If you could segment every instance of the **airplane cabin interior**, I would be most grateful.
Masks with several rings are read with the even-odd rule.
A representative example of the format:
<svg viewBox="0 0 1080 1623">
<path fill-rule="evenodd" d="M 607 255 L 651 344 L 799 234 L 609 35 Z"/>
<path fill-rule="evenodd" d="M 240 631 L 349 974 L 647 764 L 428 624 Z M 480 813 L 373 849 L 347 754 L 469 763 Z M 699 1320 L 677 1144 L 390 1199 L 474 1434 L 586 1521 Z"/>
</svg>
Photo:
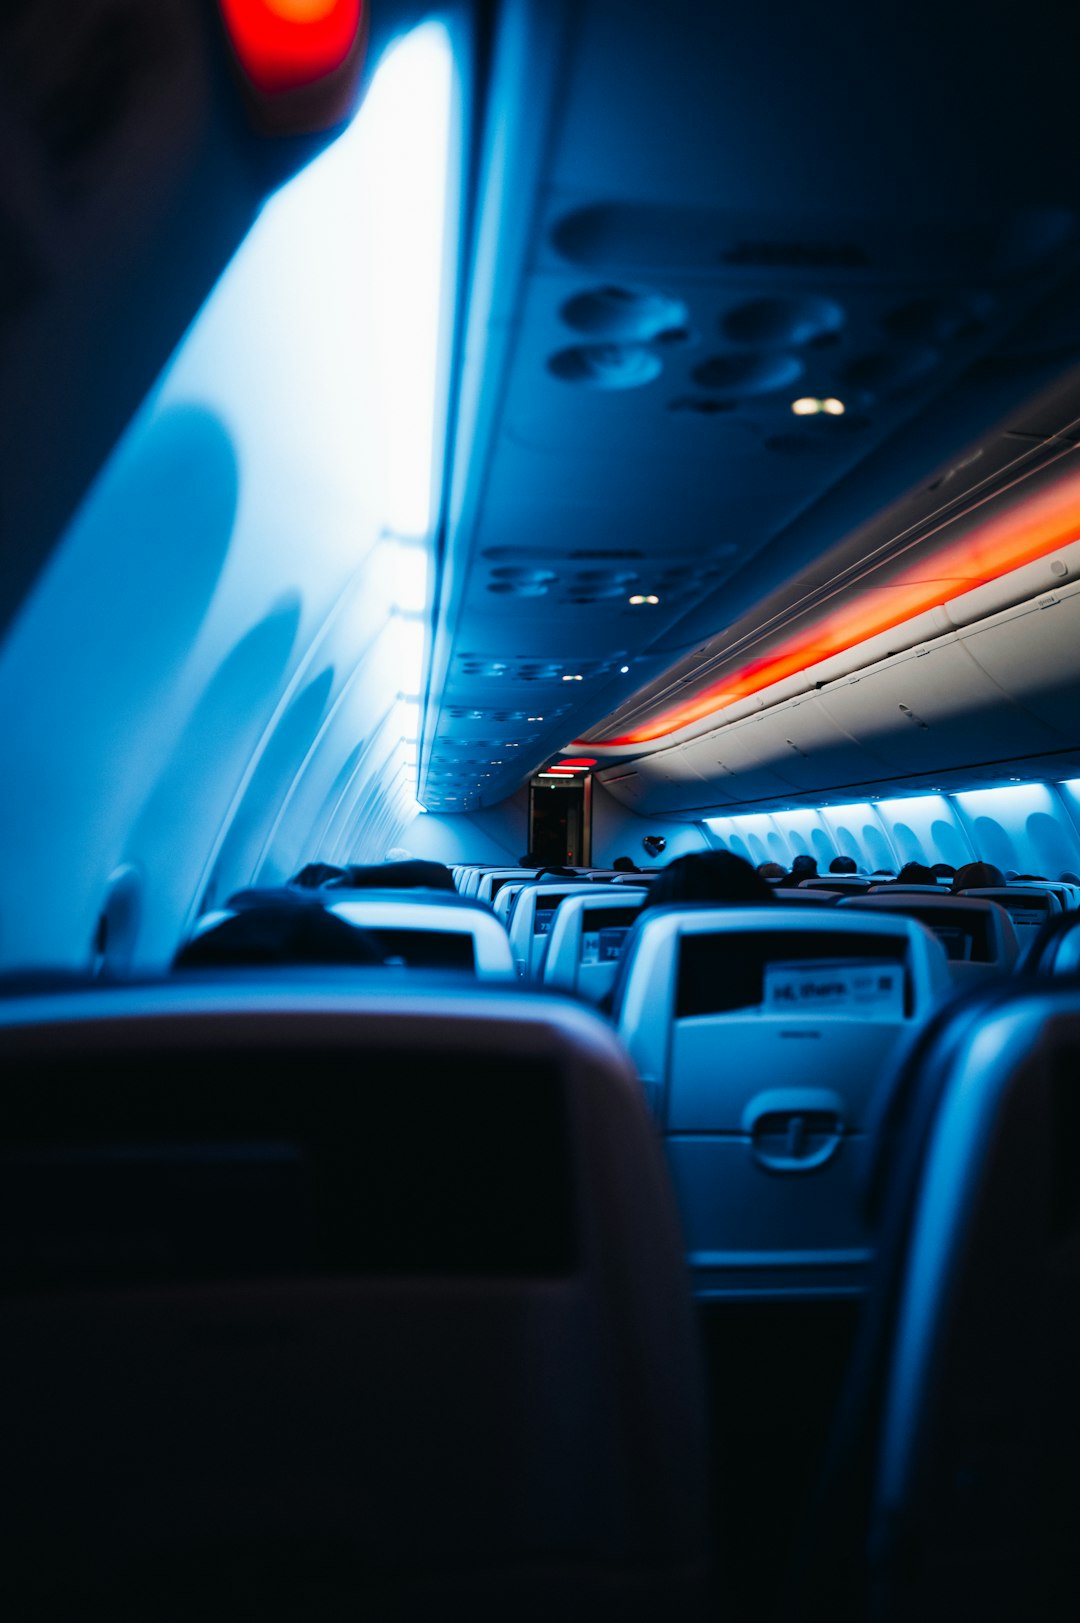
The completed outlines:
<svg viewBox="0 0 1080 1623">
<path fill-rule="evenodd" d="M 1074 111 L 1080 20 L 1062 0 L 880 8 L 669 0 L 11 0 L 0 15 L 0 1190 L 4 1365 L 0 1600 L 13 1623 L 76 1619 L 722 1619 L 852 1623 L 1073 1617 L 1080 1488 L 1080 1177 L 1072 1156 L 1080 1114 L 1080 198 Z"/>
</svg>

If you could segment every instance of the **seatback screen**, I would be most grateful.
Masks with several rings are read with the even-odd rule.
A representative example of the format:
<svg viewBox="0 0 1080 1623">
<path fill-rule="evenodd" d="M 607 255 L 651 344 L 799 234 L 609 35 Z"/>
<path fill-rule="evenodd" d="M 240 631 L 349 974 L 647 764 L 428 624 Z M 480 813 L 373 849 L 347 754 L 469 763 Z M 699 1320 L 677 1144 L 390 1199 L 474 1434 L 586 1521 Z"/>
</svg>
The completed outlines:
<svg viewBox="0 0 1080 1623">
<path fill-rule="evenodd" d="M 992 962 L 992 941 L 990 916 L 982 910 L 967 911 L 958 908 L 930 907 L 921 908 L 917 906 L 895 907 L 895 912 L 922 924 L 940 939 L 949 961 L 984 963 Z"/>
<path fill-rule="evenodd" d="M 639 908 L 621 908 L 587 909 L 583 915 L 580 961 L 584 966 L 617 961 L 621 953 L 627 932 L 633 924 Z"/>
<path fill-rule="evenodd" d="M 797 1011 L 848 1014 L 870 1018 L 894 1018 L 911 1013 L 912 996 L 904 943 L 892 935 L 814 931 L 798 932 L 761 930 L 687 935 L 680 939 L 675 1012 L 677 1018 L 755 1009 L 772 1013 Z"/>
<path fill-rule="evenodd" d="M 443 931 L 375 926 L 368 926 L 369 933 L 375 937 L 388 962 L 400 961 L 411 967 L 475 970 L 475 948 L 473 936 L 470 931 Z"/>
<path fill-rule="evenodd" d="M 534 914 L 534 935 L 543 935 L 550 931 L 555 911 L 560 902 L 564 900 L 570 892 L 558 894 L 547 894 L 536 902 Z"/>
</svg>

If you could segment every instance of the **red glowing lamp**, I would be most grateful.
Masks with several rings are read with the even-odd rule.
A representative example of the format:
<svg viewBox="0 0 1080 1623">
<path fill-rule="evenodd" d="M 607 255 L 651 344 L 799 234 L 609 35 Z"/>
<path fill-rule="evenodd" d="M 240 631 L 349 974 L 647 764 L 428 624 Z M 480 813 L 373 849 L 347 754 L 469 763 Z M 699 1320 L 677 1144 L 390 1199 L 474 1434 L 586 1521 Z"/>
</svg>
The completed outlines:
<svg viewBox="0 0 1080 1623">
<path fill-rule="evenodd" d="M 219 0 L 223 20 L 239 65 L 254 90 L 264 95 L 275 95 L 311 86 L 335 74 L 346 62 L 359 39 L 363 17 L 363 0 Z"/>
</svg>

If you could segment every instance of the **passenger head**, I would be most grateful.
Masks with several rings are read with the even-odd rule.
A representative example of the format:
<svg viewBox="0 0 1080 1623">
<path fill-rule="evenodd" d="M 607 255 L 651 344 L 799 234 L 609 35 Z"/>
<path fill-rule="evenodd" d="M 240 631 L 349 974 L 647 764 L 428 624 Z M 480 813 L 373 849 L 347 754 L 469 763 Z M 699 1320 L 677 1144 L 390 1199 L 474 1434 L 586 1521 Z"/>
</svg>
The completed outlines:
<svg viewBox="0 0 1080 1623">
<path fill-rule="evenodd" d="M 832 874 L 854 874 L 858 871 L 855 860 L 849 856 L 836 856 L 830 863 L 828 872 Z"/>
<path fill-rule="evenodd" d="M 414 858 L 409 860 L 378 865 L 350 866 L 339 877 L 328 882 L 326 889 L 386 889 L 424 888 L 455 891 L 453 877 L 448 867 L 440 862 Z"/>
<path fill-rule="evenodd" d="M 766 862 L 759 865 L 756 870 L 760 877 L 774 884 L 786 877 L 786 870 L 777 862 Z"/>
<path fill-rule="evenodd" d="M 412 854 L 407 848 L 396 846 L 387 850 L 384 861 L 387 863 L 394 863 L 412 860 Z"/>
<path fill-rule="evenodd" d="M 650 886 L 644 907 L 673 903 L 696 902 L 725 903 L 733 905 L 753 905 L 774 903 L 773 887 L 746 860 L 728 851 L 693 852 L 676 858 L 662 870 L 657 880 Z"/>
<path fill-rule="evenodd" d="M 817 860 L 808 854 L 800 854 L 793 859 L 790 872 L 779 882 L 787 888 L 794 888 L 806 880 L 818 878 Z"/>
<path fill-rule="evenodd" d="M 991 864 L 980 861 L 975 861 L 964 865 L 956 872 L 951 888 L 954 894 L 967 890 L 998 887 L 1006 884 L 1002 870 Z"/>
<path fill-rule="evenodd" d="M 1070 870 L 1060 872 L 1059 879 L 1063 882 L 1076 885 L 1080 885 L 1080 876 Z"/>
<path fill-rule="evenodd" d="M 381 965 L 385 958 L 376 941 L 366 932 L 329 913 L 320 902 L 283 903 L 275 900 L 259 905 L 251 905 L 211 927 L 181 948 L 174 960 L 174 970 L 321 965 Z"/>
<path fill-rule="evenodd" d="M 898 883 L 916 885 L 936 885 L 936 880 L 933 870 L 927 865 L 917 861 L 909 861 L 902 866 L 898 875 Z"/>
<path fill-rule="evenodd" d="M 637 865 L 627 855 L 620 855 L 615 858 L 612 863 L 612 869 L 615 871 L 626 872 L 639 872 Z"/>
<path fill-rule="evenodd" d="M 936 879 L 947 879 L 951 880 L 955 877 L 956 869 L 953 865 L 946 863 L 936 863 L 932 865 L 931 870 Z"/>
<path fill-rule="evenodd" d="M 312 862 L 304 866 L 288 883 L 306 889 L 315 889 L 325 884 L 328 880 L 341 877 L 346 870 L 338 866 L 320 862 Z"/>
</svg>

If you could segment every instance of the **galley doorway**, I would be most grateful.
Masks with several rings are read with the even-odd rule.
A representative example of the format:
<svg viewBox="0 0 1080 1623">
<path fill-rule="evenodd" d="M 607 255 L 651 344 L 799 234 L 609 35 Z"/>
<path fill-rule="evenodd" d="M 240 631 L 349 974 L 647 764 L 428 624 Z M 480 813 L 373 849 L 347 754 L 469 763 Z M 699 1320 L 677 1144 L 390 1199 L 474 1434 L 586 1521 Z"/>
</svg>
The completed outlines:
<svg viewBox="0 0 1080 1623">
<path fill-rule="evenodd" d="M 563 782 L 534 779 L 530 786 L 528 848 L 543 865 L 587 866 L 591 860 L 591 777 L 585 776 Z"/>
</svg>

